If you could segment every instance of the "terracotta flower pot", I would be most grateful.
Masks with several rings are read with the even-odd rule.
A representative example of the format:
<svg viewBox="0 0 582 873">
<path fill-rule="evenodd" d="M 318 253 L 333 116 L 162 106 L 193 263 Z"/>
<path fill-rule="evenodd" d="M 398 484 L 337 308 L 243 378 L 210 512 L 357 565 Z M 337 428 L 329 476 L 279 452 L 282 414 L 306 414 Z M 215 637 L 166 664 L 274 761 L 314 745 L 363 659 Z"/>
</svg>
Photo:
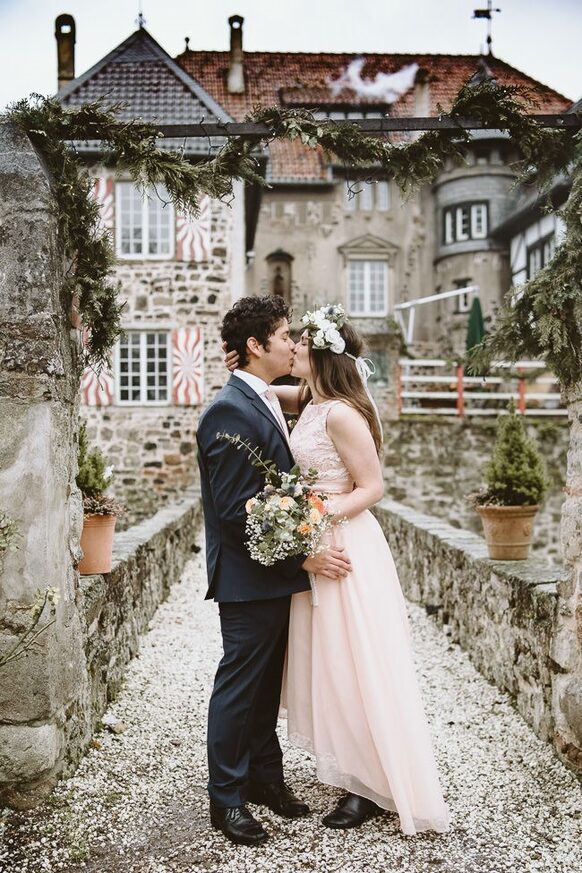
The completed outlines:
<svg viewBox="0 0 582 873">
<path fill-rule="evenodd" d="M 498 560 L 522 560 L 527 559 L 531 542 L 534 517 L 539 509 L 539 505 L 520 506 L 475 506 L 481 517 L 490 558 Z"/>
<path fill-rule="evenodd" d="M 80 574 L 89 575 L 107 573 L 111 571 L 113 538 L 117 517 L 116 515 L 85 515 L 81 537 L 81 545 L 84 555 L 79 565 Z"/>
</svg>

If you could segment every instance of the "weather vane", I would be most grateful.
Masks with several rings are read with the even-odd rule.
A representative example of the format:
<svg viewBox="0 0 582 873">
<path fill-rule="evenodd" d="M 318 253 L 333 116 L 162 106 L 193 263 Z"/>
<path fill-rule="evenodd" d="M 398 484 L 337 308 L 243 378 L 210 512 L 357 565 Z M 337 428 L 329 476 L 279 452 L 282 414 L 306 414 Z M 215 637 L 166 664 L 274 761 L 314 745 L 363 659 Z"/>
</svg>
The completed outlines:
<svg viewBox="0 0 582 873">
<path fill-rule="evenodd" d="M 138 16 L 135 22 L 141 30 L 143 28 L 146 22 L 143 12 L 143 4 L 142 0 L 139 0 L 138 7 Z"/>
<path fill-rule="evenodd" d="M 501 8 L 492 8 L 492 0 L 487 0 L 487 9 L 478 9 L 474 10 L 473 18 L 487 19 L 488 23 L 487 45 L 488 49 L 488 54 L 492 56 L 492 17 L 494 12 L 501 12 Z"/>
</svg>

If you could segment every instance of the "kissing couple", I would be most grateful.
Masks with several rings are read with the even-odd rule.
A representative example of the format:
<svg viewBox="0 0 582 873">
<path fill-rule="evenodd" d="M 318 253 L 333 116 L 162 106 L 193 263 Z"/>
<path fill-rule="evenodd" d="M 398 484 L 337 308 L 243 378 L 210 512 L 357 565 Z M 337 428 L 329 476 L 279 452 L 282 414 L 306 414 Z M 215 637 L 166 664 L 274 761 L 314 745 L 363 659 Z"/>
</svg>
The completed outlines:
<svg viewBox="0 0 582 873">
<path fill-rule="evenodd" d="M 442 795 L 428 727 L 416 680 L 406 607 L 389 546 L 370 508 L 383 497 L 382 434 L 378 411 L 365 385 L 369 370 L 362 356 L 363 341 L 338 305 L 324 307 L 303 317 L 304 331 L 296 344 L 290 336 L 290 310 L 281 296 L 241 297 L 225 315 L 221 333 L 231 377 L 200 418 L 197 440 L 207 550 L 208 598 L 218 603 L 224 653 L 217 670 L 208 713 L 208 747 L 210 820 L 233 843 L 255 846 L 265 843 L 270 836 L 247 805 L 264 805 L 286 819 L 310 815 L 308 804 L 297 798 L 285 780 L 276 725 L 280 707 L 287 712 L 289 742 L 315 756 L 318 780 L 346 792 L 321 821 L 326 828 L 353 828 L 388 809 L 398 814 L 403 834 L 448 830 L 449 814 Z M 246 544 L 246 502 L 264 489 L 264 474 L 230 443 L 218 438 L 219 431 L 238 434 L 286 473 L 297 463 L 302 471 L 318 470 L 313 490 L 326 497 L 335 524 L 325 535 L 325 549 L 311 555 L 293 555 L 266 566 L 251 558 Z M 270 384 L 275 380 L 290 373 L 301 380 L 298 386 Z M 283 412 L 299 418 L 290 435 Z M 317 585 L 317 601 L 312 597 L 310 580 Z"/>
</svg>

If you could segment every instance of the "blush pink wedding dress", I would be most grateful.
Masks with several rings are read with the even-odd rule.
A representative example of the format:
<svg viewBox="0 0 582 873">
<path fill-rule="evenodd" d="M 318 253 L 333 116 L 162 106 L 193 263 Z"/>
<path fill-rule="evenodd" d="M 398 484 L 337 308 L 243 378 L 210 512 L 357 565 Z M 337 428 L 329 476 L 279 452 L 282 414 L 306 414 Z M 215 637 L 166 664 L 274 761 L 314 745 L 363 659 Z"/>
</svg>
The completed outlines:
<svg viewBox="0 0 582 873">
<path fill-rule="evenodd" d="M 411 835 L 423 830 L 447 831 L 450 817 L 442 795 L 432 749 L 431 738 L 416 679 L 406 607 L 390 550 L 376 518 L 367 510 L 332 530 L 333 542 L 344 545 L 352 565 L 352 572 L 339 582 L 316 576 L 318 606 L 312 606 L 310 591 L 292 596 L 288 653 L 282 693 L 282 708 L 287 710 L 289 742 L 315 755 L 319 780 L 370 799 L 384 809 L 397 812 L 403 833 Z M 332 400 L 306 406 L 289 438 L 295 459 L 304 471 L 313 466 L 321 475 L 313 490 L 331 495 L 350 492 L 354 484 L 326 431 L 326 418 L 333 404 L 344 401 Z"/>
</svg>

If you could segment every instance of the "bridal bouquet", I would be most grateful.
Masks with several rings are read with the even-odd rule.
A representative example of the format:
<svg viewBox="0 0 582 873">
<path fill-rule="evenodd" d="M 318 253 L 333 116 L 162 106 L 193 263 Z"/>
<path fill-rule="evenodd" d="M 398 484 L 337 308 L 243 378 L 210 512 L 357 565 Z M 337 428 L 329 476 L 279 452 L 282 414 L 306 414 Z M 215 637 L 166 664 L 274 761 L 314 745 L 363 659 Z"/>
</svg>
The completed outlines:
<svg viewBox="0 0 582 873">
<path fill-rule="evenodd" d="M 243 448 L 247 450 L 251 464 L 265 472 L 265 484 L 264 489 L 246 502 L 247 519 L 246 523 L 247 547 L 252 558 L 265 566 L 270 566 L 276 562 L 289 556 L 301 554 L 309 555 L 317 552 L 323 535 L 331 526 L 333 517 L 328 510 L 325 498 L 315 493 L 312 487 L 318 476 L 317 470 L 311 469 L 303 476 L 297 464 L 288 473 L 279 471 L 273 462 L 264 460 L 258 448 L 254 448 L 237 434 L 218 433 L 216 438 L 228 441 L 239 450 Z"/>
</svg>

